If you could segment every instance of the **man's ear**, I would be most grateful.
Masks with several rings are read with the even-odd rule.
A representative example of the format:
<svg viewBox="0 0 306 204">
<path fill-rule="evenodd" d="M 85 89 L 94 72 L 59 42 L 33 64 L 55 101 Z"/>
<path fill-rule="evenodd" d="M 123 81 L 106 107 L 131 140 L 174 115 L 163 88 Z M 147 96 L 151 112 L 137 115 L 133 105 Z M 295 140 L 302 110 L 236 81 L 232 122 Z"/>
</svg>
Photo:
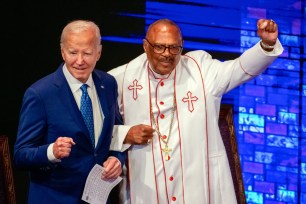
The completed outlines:
<svg viewBox="0 0 306 204">
<path fill-rule="evenodd" d="M 144 38 L 143 41 L 143 46 L 144 52 L 147 52 L 147 49 L 146 51 L 147 47 L 147 42 Z"/>
</svg>

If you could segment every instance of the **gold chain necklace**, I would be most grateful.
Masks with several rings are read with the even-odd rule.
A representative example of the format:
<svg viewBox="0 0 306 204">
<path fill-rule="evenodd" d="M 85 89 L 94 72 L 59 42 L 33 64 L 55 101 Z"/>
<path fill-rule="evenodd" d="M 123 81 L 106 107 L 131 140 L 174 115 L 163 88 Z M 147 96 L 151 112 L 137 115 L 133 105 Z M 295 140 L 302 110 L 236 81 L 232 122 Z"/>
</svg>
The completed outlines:
<svg viewBox="0 0 306 204">
<path fill-rule="evenodd" d="M 165 145 L 163 149 L 162 147 L 162 151 L 164 152 L 165 158 L 166 161 L 170 160 L 170 153 L 172 150 L 173 149 L 169 148 L 168 144 L 170 137 L 173 125 L 174 118 L 174 114 L 176 110 L 176 104 L 175 93 L 174 91 L 173 100 L 173 104 L 171 120 L 169 130 L 168 137 L 166 137 L 164 138 L 162 134 L 161 134 L 159 130 L 159 125 L 158 127 L 157 122 L 154 117 L 152 107 L 152 101 L 150 104 L 150 109 L 152 117 L 152 122 L 156 129 L 156 131 L 160 139 L 164 144 Z"/>
</svg>

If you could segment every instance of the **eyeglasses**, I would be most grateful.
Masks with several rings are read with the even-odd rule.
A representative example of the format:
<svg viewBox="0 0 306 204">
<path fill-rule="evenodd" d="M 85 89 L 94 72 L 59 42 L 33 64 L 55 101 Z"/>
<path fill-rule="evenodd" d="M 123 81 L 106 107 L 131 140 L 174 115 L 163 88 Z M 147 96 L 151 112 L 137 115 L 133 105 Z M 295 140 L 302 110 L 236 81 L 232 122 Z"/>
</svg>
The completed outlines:
<svg viewBox="0 0 306 204">
<path fill-rule="evenodd" d="M 154 53 L 159 54 L 160 54 L 164 53 L 167 48 L 168 48 L 169 52 L 174 55 L 176 55 L 180 53 L 182 51 L 183 47 L 181 46 L 167 46 L 158 44 L 154 45 L 149 42 L 148 39 L 145 38 L 145 39 L 148 43 L 153 49 Z"/>
</svg>

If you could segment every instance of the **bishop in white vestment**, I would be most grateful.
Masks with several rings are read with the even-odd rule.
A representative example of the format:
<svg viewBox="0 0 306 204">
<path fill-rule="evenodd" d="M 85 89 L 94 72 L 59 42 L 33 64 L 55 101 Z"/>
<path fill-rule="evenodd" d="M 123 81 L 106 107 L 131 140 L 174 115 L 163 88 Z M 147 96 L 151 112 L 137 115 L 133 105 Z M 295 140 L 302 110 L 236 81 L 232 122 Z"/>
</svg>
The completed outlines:
<svg viewBox="0 0 306 204">
<path fill-rule="evenodd" d="M 168 74 L 156 73 L 145 52 L 128 63 L 108 72 L 116 78 L 119 90 L 119 101 L 122 114 L 126 126 L 115 126 L 112 148 L 116 150 L 124 150 L 128 147 L 128 157 L 125 182 L 121 186 L 122 203 L 131 204 L 231 204 L 237 203 L 228 161 L 224 145 L 219 131 L 218 122 L 219 111 L 222 95 L 243 83 L 259 75 L 282 53 L 283 48 L 277 39 L 272 51 L 266 52 L 259 43 L 245 52 L 238 59 L 222 62 L 214 59 L 205 51 L 192 51 L 180 56 L 178 63 Z M 130 127 L 139 124 L 146 124 L 155 129 L 152 139 L 148 143 L 136 145 L 122 144 Z"/>
</svg>

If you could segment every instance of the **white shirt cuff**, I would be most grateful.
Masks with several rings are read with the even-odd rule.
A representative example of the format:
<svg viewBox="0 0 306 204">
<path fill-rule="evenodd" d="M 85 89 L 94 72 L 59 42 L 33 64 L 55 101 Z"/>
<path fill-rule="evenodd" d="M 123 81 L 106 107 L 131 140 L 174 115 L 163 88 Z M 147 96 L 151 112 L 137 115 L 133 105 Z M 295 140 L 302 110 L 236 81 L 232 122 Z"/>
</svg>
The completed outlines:
<svg viewBox="0 0 306 204">
<path fill-rule="evenodd" d="M 53 163 L 61 162 L 61 160 L 56 158 L 53 153 L 53 147 L 54 143 L 52 143 L 48 146 L 47 151 L 47 156 L 49 161 Z"/>
<path fill-rule="evenodd" d="M 129 144 L 123 144 L 125 138 L 127 134 L 127 133 L 132 126 L 122 125 L 115 125 L 114 127 L 112 141 L 110 146 L 110 150 L 116 151 L 120 151 L 122 152 L 128 149 L 131 145 Z"/>
</svg>

